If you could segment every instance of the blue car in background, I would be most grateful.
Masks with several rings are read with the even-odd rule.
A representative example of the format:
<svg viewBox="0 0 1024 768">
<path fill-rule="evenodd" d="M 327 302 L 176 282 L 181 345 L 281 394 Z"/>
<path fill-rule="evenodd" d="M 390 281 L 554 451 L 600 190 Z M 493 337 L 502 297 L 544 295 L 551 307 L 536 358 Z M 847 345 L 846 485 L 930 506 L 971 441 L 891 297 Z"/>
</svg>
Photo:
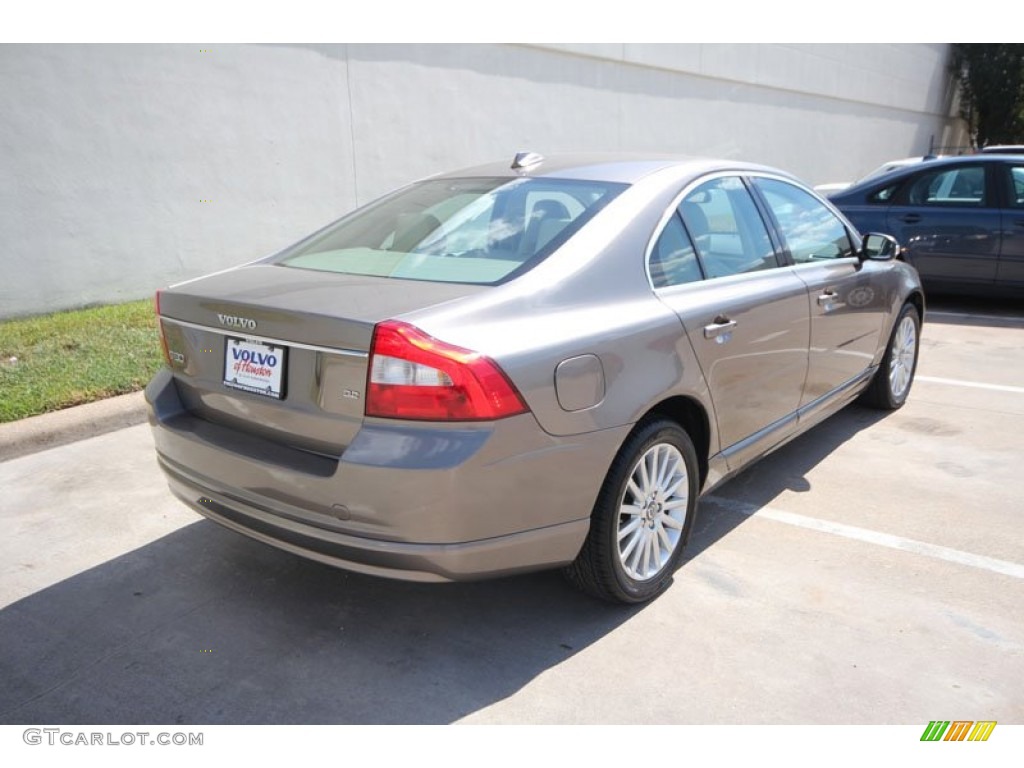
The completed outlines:
<svg viewBox="0 0 1024 768">
<path fill-rule="evenodd" d="M 868 179 L 830 196 L 830 200 L 861 231 L 883 232 L 894 236 L 905 249 L 903 259 L 916 267 L 926 288 L 936 292 L 991 295 L 1024 295 L 1024 156 L 980 154 L 928 161 Z"/>
</svg>

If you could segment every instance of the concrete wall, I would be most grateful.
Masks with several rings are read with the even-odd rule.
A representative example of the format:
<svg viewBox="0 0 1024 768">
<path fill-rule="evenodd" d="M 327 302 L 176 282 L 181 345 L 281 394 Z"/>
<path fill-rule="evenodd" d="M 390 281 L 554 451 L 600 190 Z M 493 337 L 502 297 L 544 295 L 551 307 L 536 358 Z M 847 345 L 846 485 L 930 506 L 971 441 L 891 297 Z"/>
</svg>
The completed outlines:
<svg viewBox="0 0 1024 768">
<path fill-rule="evenodd" d="M 2 45 L 0 53 L 0 317 L 143 297 L 161 285 L 232 265 L 275 251 L 345 211 L 411 179 L 460 166 L 507 157 L 523 147 L 540 152 L 642 150 L 745 158 L 785 168 L 813 183 L 850 180 L 888 159 L 924 153 L 930 145 L 959 142 L 959 121 L 953 120 L 946 45 L 646 45 L 230 45 L 226 46 Z"/>
</svg>

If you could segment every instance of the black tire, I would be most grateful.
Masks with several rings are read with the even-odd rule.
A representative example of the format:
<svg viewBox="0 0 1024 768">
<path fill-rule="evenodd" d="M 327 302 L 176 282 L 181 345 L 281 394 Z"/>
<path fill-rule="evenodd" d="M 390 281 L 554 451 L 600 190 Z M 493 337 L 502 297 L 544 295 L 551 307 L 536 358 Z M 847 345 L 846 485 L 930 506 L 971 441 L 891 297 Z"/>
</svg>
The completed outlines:
<svg viewBox="0 0 1024 768">
<path fill-rule="evenodd" d="M 671 582 L 673 573 L 679 566 L 695 515 L 699 488 L 699 468 L 695 449 L 687 433 L 676 423 L 664 418 L 654 418 L 640 423 L 626 440 L 613 462 L 603 483 L 592 514 L 589 534 L 577 558 L 565 571 L 570 582 L 585 592 L 603 600 L 620 603 L 641 603 L 658 596 Z M 659 484 L 656 477 L 642 490 L 635 475 L 651 466 L 661 469 L 658 474 L 670 475 Z M 642 499 L 636 495 L 637 490 L 650 491 Z M 624 515 L 624 506 L 637 510 Z M 620 548 L 620 531 L 625 531 Z"/>
<path fill-rule="evenodd" d="M 885 410 L 896 410 L 903 406 L 909 394 L 916 369 L 920 344 L 920 317 L 916 307 L 909 303 L 904 305 L 894 325 L 884 357 L 869 386 L 862 395 L 862 401 L 869 406 Z M 912 327 L 912 350 L 907 350 L 907 345 Z"/>
</svg>

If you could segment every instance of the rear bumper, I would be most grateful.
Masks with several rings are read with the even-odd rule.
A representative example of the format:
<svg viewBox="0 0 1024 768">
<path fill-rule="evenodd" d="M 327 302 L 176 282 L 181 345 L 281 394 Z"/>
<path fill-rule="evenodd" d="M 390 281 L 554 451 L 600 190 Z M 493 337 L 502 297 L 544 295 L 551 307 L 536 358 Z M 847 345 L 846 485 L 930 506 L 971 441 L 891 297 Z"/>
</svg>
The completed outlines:
<svg viewBox="0 0 1024 768">
<path fill-rule="evenodd" d="M 473 428 L 368 421 L 339 459 L 302 451 L 194 417 L 180 403 L 172 374 L 165 369 L 147 387 L 146 394 L 159 461 L 173 492 L 194 510 L 229 528 L 291 552 L 342 568 L 376 575 L 420 581 L 469 580 L 561 566 L 575 559 L 589 528 L 589 516 L 606 471 L 628 427 L 561 439 L 543 433 L 530 413 Z"/>
</svg>

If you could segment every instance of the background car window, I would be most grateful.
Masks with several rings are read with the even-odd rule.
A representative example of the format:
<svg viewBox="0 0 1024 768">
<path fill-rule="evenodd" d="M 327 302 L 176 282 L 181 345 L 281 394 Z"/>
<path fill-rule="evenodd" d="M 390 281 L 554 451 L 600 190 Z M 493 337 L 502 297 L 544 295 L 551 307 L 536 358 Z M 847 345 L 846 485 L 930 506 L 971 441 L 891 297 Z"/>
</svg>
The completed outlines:
<svg viewBox="0 0 1024 768">
<path fill-rule="evenodd" d="M 761 192 L 775 217 L 793 259 L 797 263 L 805 263 L 813 260 L 842 258 L 853 255 L 853 248 L 845 226 L 827 207 L 807 192 L 788 183 L 772 179 L 754 178 L 753 183 Z"/>
<path fill-rule="evenodd" d="M 703 183 L 687 196 L 680 205 L 679 211 L 701 260 L 705 274 L 710 278 L 721 277 L 772 268 L 780 266 L 766 228 L 748 191 L 739 177 L 723 177 Z"/>
<path fill-rule="evenodd" d="M 869 203 L 879 203 L 884 204 L 890 202 L 900 185 L 900 181 L 896 183 L 891 184 L 873 193 L 868 198 Z"/>
<path fill-rule="evenodd" d="M 1013 167 L 1011 170 L 1011 179 L 1012 183 L 1010 204 L 1014 207 L 1024 207 L 1024 167 Z"/>
<path fill-rule="evenodd" d="M 969 166 L 936 171 L 919 176 L 910 186 L 907 195 L 907 202 L 911 205 L 963 206 L 982 206 L 986 204 L 985 195 L 985 174 L 983 166 Z"/>
<path fill-rule="evenodd" d="M 655 288 L 672 286 L 702 280 L 703 276 L 692 244 L 678 216 L 673 214 L 667 223 L 651 252 L 649 266 L 652 283 Z"/>
</svg>

